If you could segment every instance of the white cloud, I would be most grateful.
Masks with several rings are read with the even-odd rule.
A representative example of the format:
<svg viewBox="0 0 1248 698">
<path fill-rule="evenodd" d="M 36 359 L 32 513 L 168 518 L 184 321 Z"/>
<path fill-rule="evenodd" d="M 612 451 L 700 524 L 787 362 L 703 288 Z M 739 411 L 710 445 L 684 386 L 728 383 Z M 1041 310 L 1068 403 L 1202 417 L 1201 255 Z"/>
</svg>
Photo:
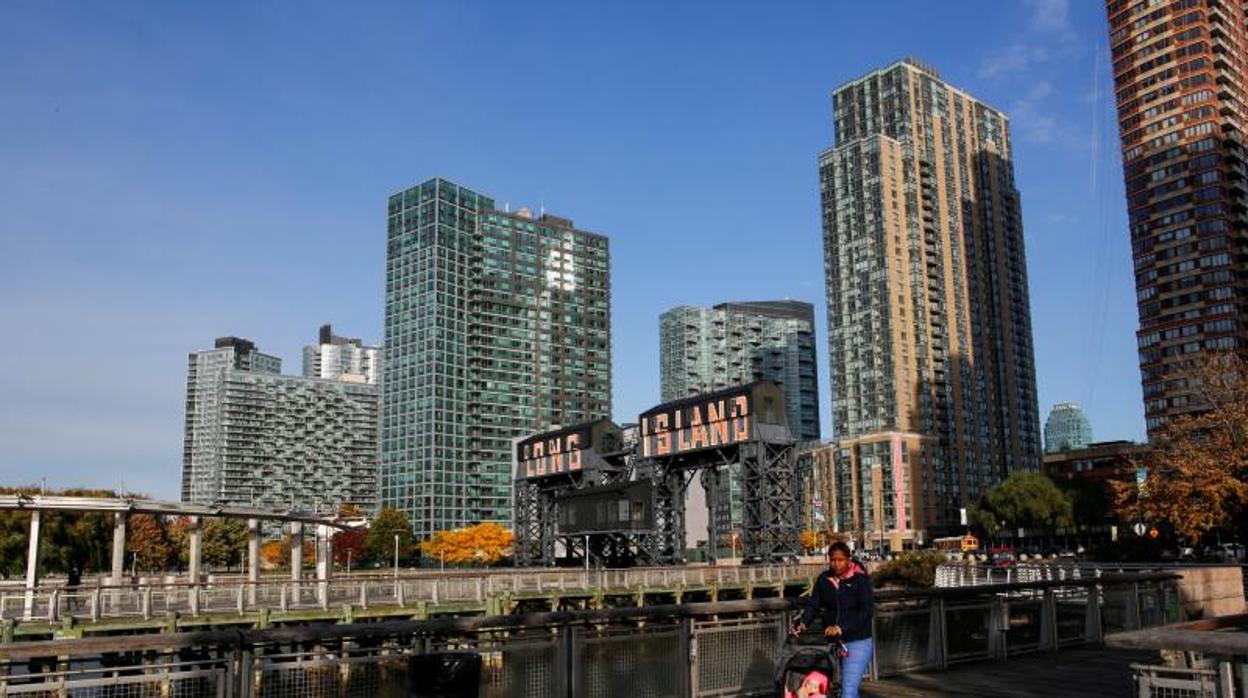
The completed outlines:
<svg viewBox="0 0 1248 698">
<path fill-rule="evenodd" d="M 1002 75 L 1023 72 L 1035 65 L 1047 61 L 1051 55 L 1048 49 L 1042 46 L 1023 44 L 1014 44 L 995 54 L 986 59 L 979 67 L 978 74 L 979 79 L 989 79 Z"/>
<path fill-rule="evenodd" d="M 1071 40 L 1075 38 L 1075 33 L 1070 22 L 1070 5 L 1069 0 L 1027 0 L 1027 4 L 1031 10 L 1031 28 L 1036 31 L 1058 37 L 1064 40 Z"/>
<path fill-rule="evenodd" d="M 1058 135 L 1058 120 L 1044 111 L 1042 102 L 1054 92 L 1052 84 L 1046 81 L 1041 81 L 1034 84 L 1023 97 L 1012 105 L 1009 112 L 1015 134 L 1031 142 L 1045 144 L 1054 142 Z"/>
</svg>

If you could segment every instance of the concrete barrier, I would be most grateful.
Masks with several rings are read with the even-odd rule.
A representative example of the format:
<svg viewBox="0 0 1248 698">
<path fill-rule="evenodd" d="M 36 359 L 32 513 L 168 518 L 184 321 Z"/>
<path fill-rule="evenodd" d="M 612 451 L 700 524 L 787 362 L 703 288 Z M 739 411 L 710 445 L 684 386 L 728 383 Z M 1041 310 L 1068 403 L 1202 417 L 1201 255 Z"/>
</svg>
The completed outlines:
<svg viewBox="0 0 1248 698">
<path fill-rule="evenodd" d="M 1245 598 L 1243 571 L 1238 565 L 1189 567 L 1179 566 L 1166 569 L 1182 576 L 1178 587 L 1186 618 L 1197 619 L 1243 613 L 1248 609 Z"/>
</svg>

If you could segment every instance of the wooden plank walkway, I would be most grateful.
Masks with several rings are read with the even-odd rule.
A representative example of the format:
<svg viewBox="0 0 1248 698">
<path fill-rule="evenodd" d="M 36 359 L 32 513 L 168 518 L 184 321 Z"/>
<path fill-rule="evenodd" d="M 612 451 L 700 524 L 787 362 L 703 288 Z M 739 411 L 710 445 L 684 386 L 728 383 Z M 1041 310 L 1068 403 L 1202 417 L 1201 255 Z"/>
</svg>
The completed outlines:
<svg viewBox="0 0 1248 698">
<path fill-rule="evenodd" d="M 1064 650 L 1060 652 L 1020 656 L 1005 662 L 980 662 L 955 666 L 944 672 L 913 673 L 890 677 L 878 682 L 864 682 L 862 695 L 877 698 L 895 698 L 963 696 L 1007 697 L 1094 696 L 1101 698 L 1131 697 L 1135 695 L 1130 663 L 1158 663 L 1157 652 L 1109 649 L 1096 647 Z"/>
</svg>

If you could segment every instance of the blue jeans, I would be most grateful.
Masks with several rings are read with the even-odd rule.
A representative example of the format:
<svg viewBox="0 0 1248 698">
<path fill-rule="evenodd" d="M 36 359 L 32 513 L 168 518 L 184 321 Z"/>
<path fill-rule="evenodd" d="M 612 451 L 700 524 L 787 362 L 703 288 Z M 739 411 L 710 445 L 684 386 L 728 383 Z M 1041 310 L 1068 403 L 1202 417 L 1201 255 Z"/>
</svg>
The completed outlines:
<svg viewBox="0 0 1248 698">
<path fill-rule="evenodd" d="M 845 643 L 849 654 L 841 660 L 841 698 L 859 698 L 859 688 L 865 673 L 869 668 L 874 649 L 873 638 L 864 639 Z"/>
</svg>

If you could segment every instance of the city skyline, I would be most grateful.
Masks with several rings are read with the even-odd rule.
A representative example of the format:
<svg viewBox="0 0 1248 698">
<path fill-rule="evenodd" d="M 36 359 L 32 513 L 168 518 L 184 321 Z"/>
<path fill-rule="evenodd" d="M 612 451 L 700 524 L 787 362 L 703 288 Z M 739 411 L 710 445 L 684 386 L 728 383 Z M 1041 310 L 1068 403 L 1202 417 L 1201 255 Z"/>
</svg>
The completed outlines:
<svg viewBox="0 0 1248 698">
<path fill-rule="evenodd" d="M 825 104 L 834 86 L 911 53 L 940 66 L 946 80 L 1000 106 L 1021 130 L 1015 160 L 1024 193 L 1041 403 L 1083 401 L 1107 438 L 1141 438 L 1142 405 L 1134 366 L 1134 314 L 1121 187 L 1113 152 L 1098 161 L 1072 155 L 1069 140 L 1085 146 L 1092 135 L 1044 112 L 1069 108 L 1087 125 L 1096 123 L 1097 104 L 1109 107 L 1103 9 L 1048 2 L 992 11 L 982 21 L 1023 28 L 1013 40 L 986 44 L 971 56 L 922 38 L 919 19 L 937 15 L 936 5 L 919 5 L 915 25 L 868 51 L 814 59 L 808 49 L 766 55 L 765 67 L 801 66 L 800 78 L 762 84 L 765 70 L 743 72 L 777 109 L 757 109 L 731 91 L 674 92 L 681 79 L 656 83 L 622 119 L 603 113 L 604 88 L 570 80 L 580 72 L 551 55 L 527 56 L 515 70 L 558 77 L 582 92 L 578 116 L 596 115 L 602 122 L 571 130 L 550 101 L 521 90 L 491 92 L 516 105 L 458 125 L 447 120 L 474 103 L 460 91 L 429 124 L 490 142 L 455 150 L 406 131 L 395 155 L 364 139 L 359 129 L 379 117 L 366 89 L 360 107 L 333 120 L 311 119 L 323 140 L 340 124 L 352 125 L 342 140 L 301 153 L 310 132 L 296 128 L 260 160 L 237 148 L 267 135 L 281 122 L 226 99 L 219 108 L 230 127 L 205 130 L 210 141 L 234 145 L 221 160 L 210 158 L 190 139 L 176 138 L 200 120 L 162 111 L 166 127 L 144 138 L 122 127 L 150 98 L 127 72 L 140 57 L 168 52 L 184 61 L 153 70 L 160 85 L 196 69 L 216 76 L 211 97 L 219 100 L 222 76 L 206 61 L 185 14 L 154 15 L 146 26 L 166 25 L 192 38 L 184 52 L 146 35 L 128 38 L 117 30 L 133 17 L 106 14 L 91 28 L 54 9 L 6 8 L 54 43 L 85 39 L 51 66 L 39 66 L 4 98 L 14 113 L 47 115 L 43 125 L 24 115 L 17 132 L 39 135 L 70 129 L 66 145 L 51 148 L 47 138 L 0 141 L 20 167 L 44 173 L 32 183 L 1 174 L 0 187 L 15 194 L 3 208 L 6 276 L 17 288 L 0 307 L 0 319 L 49 348 L 30 363 L 11 356 L 0 384 L 6 390 L 4 476 L 37 471 L 58 484 L 117 485 L 113 463 L 134 464 L 126 486 L 167 497 L 178 485 L 168 473 L 180 450 L 177 408 L 183 402 L 179 360 L 205 336 L 233 333 L 260 338 L 277 355 L 296 356 L 310 327 L 328 321 L 379 342 L 382 278 L 378 197 L 441 172 L 475 190 L 513 193 L 512 205 L 543 206 L 611 233 L 616 385 L 612 415 L 631 415 L 658 401 L 657 316 L 675 304 L 708 305 L 728 297 L 786 297 L 815 304 L 820 338 L 824 332 L 814 154 L 829 141 Z M 121 77 L 83 96 L 66 97 L 75 81 L 64 70 L 86 57 L 103 58 Z M 704 69 L 717 87 L 743 58 L 721 42 L 711 42 L 722 67 L 688 54 L 662 54 Z M 205 166 L 176 185 L 149 181 L 159 152 Z M 60 203 L 50 217 L 52 193 L 113 166 L 121 169 L 119 178 L 96 177 L 73 198 L 84 210 Z M 727 289 L 719 269 L 743 258 L 773 271 Z M 110 354 L 105 329 L 142 336 L 136 358 Z M 595 53 L 589 64 L 636 81 L 661 58 L 631 69 Z M 278 175 L 251 194 L 222 178 L 228 166 L 249 183 L 262 171 Z M 439 10 L 450 15 L 408 17 L 485 26 L 471 11 Z M 748 12 L 730 7 L 704 31 L 738 27 Z M 262 293 L 217 286 L 224 274 L 253 278 Z M 334 167 L 379 173 L 352 183 L 322 174 Z M 600 165 L 573 154 L 593 141 L 607 149 Z M 330 268 L 360 292 L 320 287 Z M 97 356 L 77 351 L 86 331 L 105 345 Z M 200 99 L 174 89 L 166 108 L 187 108 Z M 564 159 L 533 168 L 536 149 L 552 149 Z M 696 166 L 666 148 L 667 138 L 682 139 Z M 51 415 L 64 413 L 58 428 L 70 437 L 50 446 Z M 698 133 L 691 110 L 700 103 L 713 128 Z M 115 117 L 89 129 L 81 119 L 101 109 Z M 1065 253 L 1076 239 L 1093 248 L 1078 261 Z M 73 243 L 87 219 L 105 232 Z M 727 140 L 759 133 L 771 133 L 764 146 Z M 749 177 L 725 170 L 729 153 L 746 165 Z M 502 65 L 491 61 L 458 66 L 471 75 Z M 547 130 L 532 130 L 546 108 L 557 117 Z M 1086 201 L 1072 205 L 1068 179 L 1076 179 Z M 292 246 L 296 234 L 336 244 Z M 831 437 L 830 403 L 823 402 L 822 433 Z M 766 229 L 768 245 L 750 245 L 747 235 Z M 652 117 L 670 137 L 645 136 Z M 1058 76 L 1080 75 L 1079 88 L 1068 90 Z M 364 14 L 355 29 L 383 31 Z M 240 235 L 253 243 L 251 256 L 238 254 Z M 263 275 L 276 258 L 284 269 L 271 280 Z M 297 102 L 312 107 L 319 99 L 300 91 Z M 623 133 L 627 151 L 604 137 Z M 327 187 L 343 204 L 325 205 Z M 212 274 L 189 273 L 186 259 Z M 512 112 L 524 117 L 513 127 L 504 116 Z M 118 374 L 134 383 L 117 392 Z M 19 54 L 30 38 L 13 37 Z M 456 71 L 439 61 L 448 82 Z M 825 376 L 819 400 L 830 399 Z"/>
</svg>

